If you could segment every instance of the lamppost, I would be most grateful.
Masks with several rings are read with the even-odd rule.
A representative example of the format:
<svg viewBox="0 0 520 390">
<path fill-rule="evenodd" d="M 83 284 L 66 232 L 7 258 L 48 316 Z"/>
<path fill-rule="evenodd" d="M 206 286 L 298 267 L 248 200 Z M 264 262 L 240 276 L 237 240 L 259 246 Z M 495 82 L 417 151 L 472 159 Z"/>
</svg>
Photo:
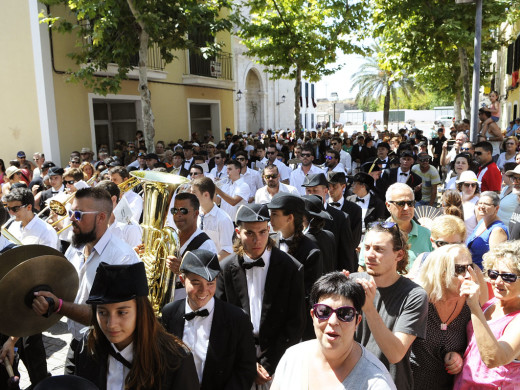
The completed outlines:
<svg viewBox="0 0 520 390">
<path fill-rule="evenodd" d="M 477 138 L 478 111 L 479 107 L 480 72 L 481 54 L 481 41 L 482 19 L 482 0 L 454 0 L 458 4 L 476 2 L 475 30 L 474 47 L 473 83 L 472 88 L 472 93 L 471 116 L 470 120 L 471 128 L 470 133 L 472 142 L 476 142 Z"/>
<path fill-rule="evenodd" d="M 338 99 L 338 93 L 336 92 L 332 92 L 331 95 L 331 100 L 333 103 L 333 120 L 332 131 L 334 135 L 335 133 L 335 124 L 336 120 L 335 113 L 336 113 L 335 106 Z"/>
</svg>

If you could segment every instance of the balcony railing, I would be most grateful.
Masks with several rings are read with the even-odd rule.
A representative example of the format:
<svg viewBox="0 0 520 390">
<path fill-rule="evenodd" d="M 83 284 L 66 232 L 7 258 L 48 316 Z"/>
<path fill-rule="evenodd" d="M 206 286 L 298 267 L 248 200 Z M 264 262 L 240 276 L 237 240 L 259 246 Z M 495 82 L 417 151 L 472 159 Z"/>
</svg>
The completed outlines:
<svg viewBox="0 0 520 390">
<path fill-rule="evenodd" d="M 232 54 L 224 52 L 212 57 L 206 59 L 200 54 L 191 52 L 189 56 L 189 64 L 190 74 L 218 79 L 229 80 L 233 80 L 232 65 Z"/>
</svg>

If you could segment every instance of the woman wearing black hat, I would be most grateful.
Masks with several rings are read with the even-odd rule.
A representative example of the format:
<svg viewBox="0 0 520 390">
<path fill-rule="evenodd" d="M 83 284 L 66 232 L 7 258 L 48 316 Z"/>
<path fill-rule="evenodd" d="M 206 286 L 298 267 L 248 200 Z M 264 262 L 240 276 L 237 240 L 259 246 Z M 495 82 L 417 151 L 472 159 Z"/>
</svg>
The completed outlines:
<svg viewBox="0 0 520 390">
<path fill-rule="evenodd" d="M 178 338 L 166 332 L 155 316 L 152 306 L 147 297 L 148 289 L 144 264 L 140 263 L 129 265 L 111 265 L 101 263 L 97 271 L 87 303 L 92 305 L 92 313 L 91 330 L 76 350 L 76 374 L 93 382 L 101 389 L 126 389 L 137 390 L 168 389 L 199 390 L 199 384 L 192 354 Z"/>
</svg>

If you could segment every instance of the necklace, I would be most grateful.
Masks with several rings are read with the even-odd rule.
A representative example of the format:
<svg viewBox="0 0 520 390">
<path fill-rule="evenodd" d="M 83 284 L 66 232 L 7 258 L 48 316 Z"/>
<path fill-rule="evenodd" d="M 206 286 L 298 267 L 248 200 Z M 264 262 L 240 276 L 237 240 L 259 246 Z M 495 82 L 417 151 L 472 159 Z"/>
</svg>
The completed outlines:
<svg viewBox="0 0 520 390">
<path fill-rule="evenodd" d="M 453 310 L 448 318 L 445 322 L 441 322 L 440 328 L 442 331 L 446 331 L 447 329 L 448 324 L 447 323 L 450 319 L 454 313 L 458 305 L 458 301 L 457 301 L 455 306 Z"/>
</svg>

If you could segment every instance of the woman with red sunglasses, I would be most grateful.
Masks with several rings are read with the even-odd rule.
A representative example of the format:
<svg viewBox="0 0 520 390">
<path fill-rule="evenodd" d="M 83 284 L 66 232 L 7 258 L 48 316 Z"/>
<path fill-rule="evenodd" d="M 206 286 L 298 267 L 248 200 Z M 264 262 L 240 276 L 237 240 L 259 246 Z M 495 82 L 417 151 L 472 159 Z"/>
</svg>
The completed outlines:
<svg viewBox="0 0 520 390">
<path fill-rule="evenodd" d="M 384 389 L 392 389 L 396 388 L 385 366 L 370 352 L 354 341 L 354 334 L 362 318 L 361 309 L 365 302 L 365 292 L 360 284 L 340 272 L 333 272 L 323 276 L 313 285 L 310 296 L 311 309 L 310 313 L 313 323 L 316 338 L 296 345 L 288 349 L 277 366 L 271 390 L 318 389 L 356 389 L 363 390 L 371 388 Z"/>
<path fill-rule="evenodd" d="M 466 296 L 466 302 L 471 311 L 471 321 L 467 328 L 469 344 L 464 355 L 464 362 L 462 371 L 456 379 L 454 389 L 496 389 L 509 390 L 518 389 L 520 382 L 520 319 L 520 241 L 508 241 L 493 248 L 483 256 L 485 272 L 493 288 L 494 297 L 481 307 L 479 303 L 479 286 L 476 280 L 476 275 L 474 269 L 468 269 L 472 279 L 466 279 L 461 286 L 461 296 Z"/>
</svg>

